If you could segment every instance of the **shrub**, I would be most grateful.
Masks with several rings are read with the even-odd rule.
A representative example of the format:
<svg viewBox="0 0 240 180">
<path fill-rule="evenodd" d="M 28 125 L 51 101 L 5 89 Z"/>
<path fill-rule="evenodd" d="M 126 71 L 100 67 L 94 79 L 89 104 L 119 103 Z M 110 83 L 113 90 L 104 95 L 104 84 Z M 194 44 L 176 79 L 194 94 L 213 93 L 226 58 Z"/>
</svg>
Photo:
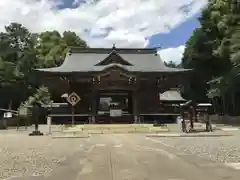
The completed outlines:
<svg viewBox="0 0 240 180">
<path fill-rule="evenodd" d="M 41 86 L 36 92 L 33 96 L 29 96 L 29 98 L 24 102 L 22 102 L 18 109 L 18 114 L 25 116 L 31 116 L 31 108 L 33 105 L 33 104 L 37 102 L 41 104 L 47 104 L 51 103 L 50 94 L 48 90 L 49 89 L 43 86 Z"/>
</svg>

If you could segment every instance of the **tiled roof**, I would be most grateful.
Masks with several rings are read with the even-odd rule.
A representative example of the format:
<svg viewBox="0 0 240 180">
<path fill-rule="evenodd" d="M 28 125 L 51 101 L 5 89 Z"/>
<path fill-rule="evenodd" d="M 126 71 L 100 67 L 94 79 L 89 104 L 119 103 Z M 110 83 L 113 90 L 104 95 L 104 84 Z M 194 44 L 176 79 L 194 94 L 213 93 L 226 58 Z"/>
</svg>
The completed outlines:
<svg viewBox="0 0 240 180">
<path fill-rule="evenodd" d="M 165 91 L 165 92 L 160 94 L 160 101 L 179 101 L 183 102 L 186 101 L 181 95 L 179 91 L 175 90 L 168 90 L 170 91 Z"/>
<path fill-rule="evenodd" d="M 76 72 L 87 72 L 102 71 L 107 68 L 113 66 L 118 66 L 123 68 L 128 71 L 137 72 L 177 72 L 190 71 L 186 69 L 171 68 L 166 67 L 164 63 L 155 49 L 116 49 L 111 48 L 107 49 L 101 48 L 93 48 L 85 49 L 75 48 L 71 48 L 64 61 L 62 65 L 58 67 L 49 68 L 43 69 L 37 69 L 38 71 L 51 72 L 61 72 L 65 73 Z M 105 65 L 98 65 L 107 58 L 109 58 L 109 56 L 113 51 L 123 60 L 131 64 L 131 66 L 122 64 L 115 61 L 113 63 Z"/>
</svg>

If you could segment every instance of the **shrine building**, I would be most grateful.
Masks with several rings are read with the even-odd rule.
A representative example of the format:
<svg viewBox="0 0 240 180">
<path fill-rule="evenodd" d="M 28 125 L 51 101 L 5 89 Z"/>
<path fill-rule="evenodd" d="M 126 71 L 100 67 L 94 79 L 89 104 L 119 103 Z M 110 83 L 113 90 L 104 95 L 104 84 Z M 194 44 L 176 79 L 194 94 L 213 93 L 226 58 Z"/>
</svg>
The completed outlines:
<svg viewBox="0 0 240 180">
<path fill-rule="evenodd" d="M 70 47 L 63 64 L 58 67 L 39 69 L 35 71 L 37 76 L 42 78 L 45 85 L 49 87 L 50 91 L 56 91 L 66 95 L 65 99 L 76 101 L 74 106 L 68 105 L 59 111 L 54 113 L 58 120 L 62 118 L 62 121 L 73 120 L 70 115 L 74 116 L 74 123 L 140 123 L 152 120 L 156 120 L 164 114 L 161 105 L 161 97 L 165 97 L 164 101 L 166 101 L 166 96 L 159 95 L 173 88 L 177 88 L 186 82 L 192 70 L 186 69 L 172 68 L 166 67 L 160 56 L 155 48 L 144 48 L 140 49 L 126 48 L 117 48 L 114 46 L 111 48 L 86 48 Z M 72 97 L 68 96 L 74 93 Z"/>
</svg>

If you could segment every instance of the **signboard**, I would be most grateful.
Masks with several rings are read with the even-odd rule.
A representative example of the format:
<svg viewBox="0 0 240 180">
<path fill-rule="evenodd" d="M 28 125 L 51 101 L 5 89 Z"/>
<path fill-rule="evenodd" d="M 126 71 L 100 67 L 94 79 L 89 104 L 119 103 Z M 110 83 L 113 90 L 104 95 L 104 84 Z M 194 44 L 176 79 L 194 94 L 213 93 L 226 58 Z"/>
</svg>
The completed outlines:
<svg viewBox="0 0 240 180">
<path fill-rule="evenodd" d="M 73 106 L 74 106 L 82 99 L 74 92 L 72 93 L 67 97 L 67 101 Z"/>
<path fill-rule="evenodd" d="M 12 118 L 12 112 L 5 112 L 4 114 L 4 118 Z"/>
<path fill-rule="evenodd" d="M 122 116 L 122 109 L 110 109 L 110 116 L 113 117 L 117 117 Z"/>
</svg>

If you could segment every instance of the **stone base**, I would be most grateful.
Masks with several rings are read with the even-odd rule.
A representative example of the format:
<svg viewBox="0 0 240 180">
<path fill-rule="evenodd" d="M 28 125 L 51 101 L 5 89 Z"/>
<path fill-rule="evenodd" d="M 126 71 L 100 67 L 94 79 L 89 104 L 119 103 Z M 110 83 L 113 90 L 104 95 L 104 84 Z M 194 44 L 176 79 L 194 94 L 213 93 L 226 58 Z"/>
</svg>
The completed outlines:
<svg viewBox="0 0 240 180">
<path fill-rule="evenodd" d="M 39 131 L 34 131 L 30 133 L 29 136 L 43 136 L 44 134 Z"/>
</svg>

